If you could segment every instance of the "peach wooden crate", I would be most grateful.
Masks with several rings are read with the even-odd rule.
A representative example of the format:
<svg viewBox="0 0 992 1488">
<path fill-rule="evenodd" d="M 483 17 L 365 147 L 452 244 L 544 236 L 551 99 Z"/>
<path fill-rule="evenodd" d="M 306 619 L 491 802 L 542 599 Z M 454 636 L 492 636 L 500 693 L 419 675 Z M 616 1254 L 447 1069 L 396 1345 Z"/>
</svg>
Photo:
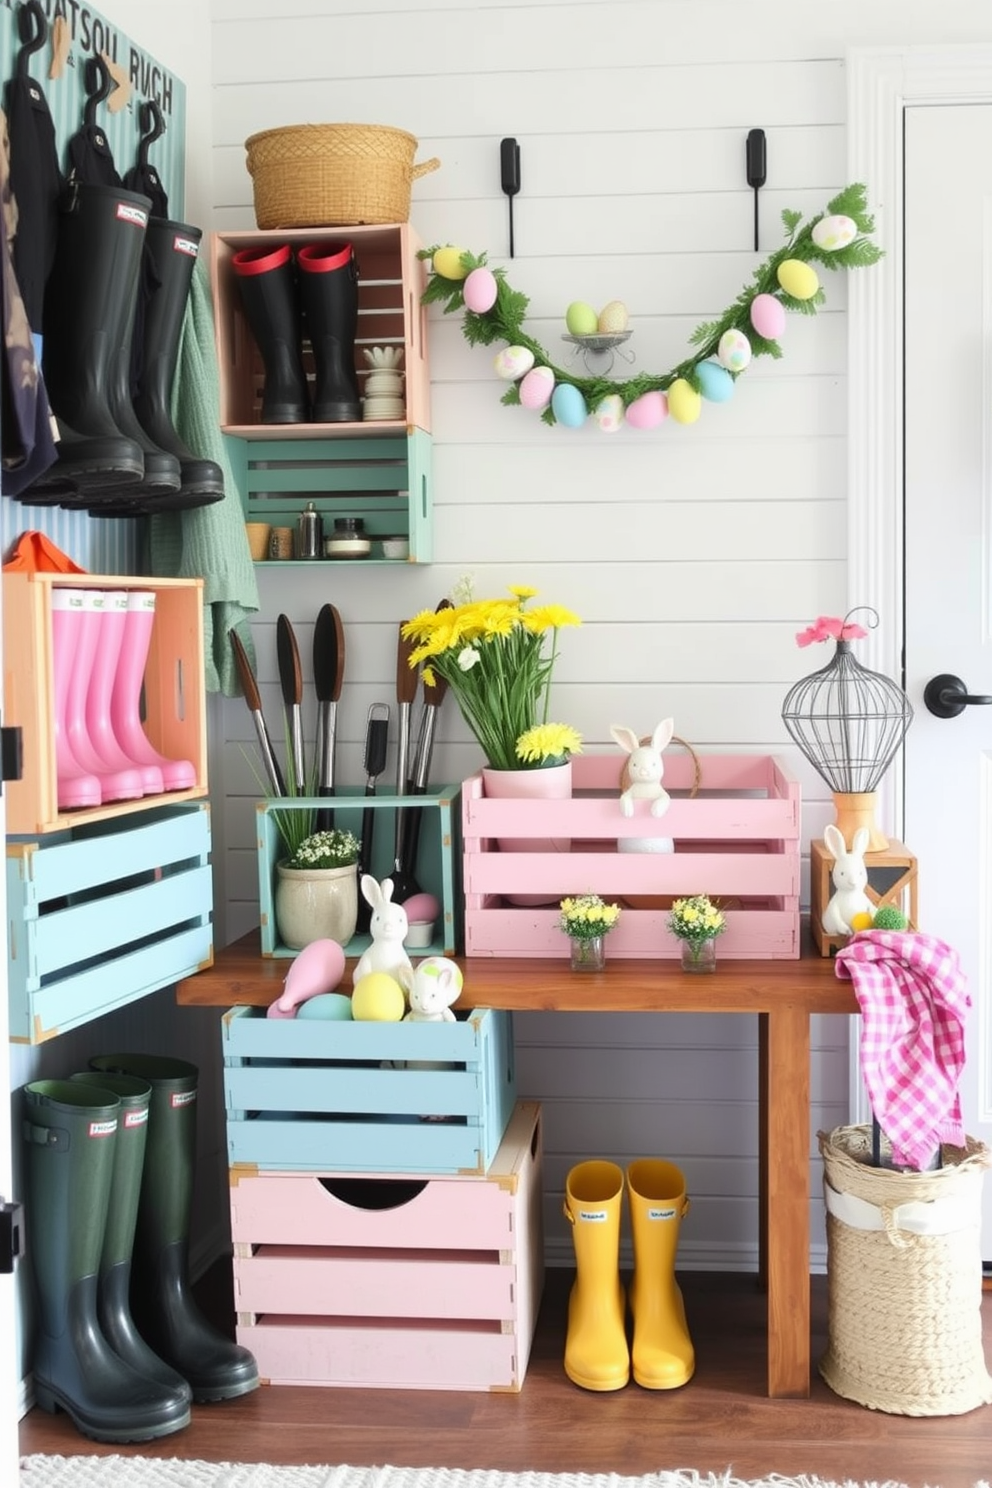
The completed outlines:
<svg viewBox="0 0 992 1488">
<path fill-rule="evenodd" d="M 422 243 L 407 223 L 376 226 L 296 230 L 274 232 L 254 231 L 217 232 L 212 237 L 211 267 L 220 386 L 220 417 L 223 430 L 243 438 L 292 439 L 406 433 L 408 425 L 430 430 L 430 382 L 426 343 L 426 309 L 419 301 L 426 283 L 426 266 L 416 255 Z M 355 350 L 360 392 L 370 371 L 362 350 L 379 344 L 402 348 L 406 407 L 402 418 L 345 424 L 261 425 L 260 420 L 261 390 L 264 378 L 262 359 L 248 328 L 231 259 L 240 249 L 289 245 L 294 248 L 315 243 L 341 246 L 350 241 L 359 269 L 358 329 Z M 304 361 L 311 368 L 309 344 L 304 342 Z"/>
<path fill-rule="evenodd" d="M 6 830 L 11 836 L 45 834 L 208 795 L 203 625 L 203 580 L 66 574 L 6 572 L 3 577 L 3 612 L 5 721 L 23 729 L 23 772 L 21 780 L 6 782 Z M 51 594 L 54 587 L 150 591 L 156 595 L 155 619 L 144 677 L 145 731 L 152 745 L 166 758 L 191 760 L 197 770 L 194 788 L 72 811 L 59 808 L 57 799 Z"/>
<path fill-rule="evenodd" d="M 608 956 L 676 958 L 681 948 L 666 926 L 667 912 L 673 897 L 706 893 L 724 905 L 728 927 L 718 942 L 718 955 L 733 958 L 790 958 L 799 956 L 800 830 L 800 787 L 783 761 L 770 755 L 699 755 L 701 775 L 698 793 L 690 799 L 695 764 L 689 754 L 666 753 L 664 785 L 673 799 L 664 817 L 651 817 L 649 801 L 637 801 L 631 819 L 620 815 L 619 780 L 625 755 L 578 756 L 573 762 L 573 795 L 561 801 L 486 799 L 481 773 L 468 778 L 462 785 L 463 869 L 466 956 L 565 957 L 568 945 L 558 926 L 558 902 L 564 896 L 592 892 L 625 906 L 619 922 L 607 939 Z M 620 838 L 673 838 L 676 850 L 671 854 L 620 851 Z M 508 902 L 508 896 L 542 902 L 525 905 Z M 498 846 L 510 838 L 513 851 Z"/>
<path fill-rule="evenodd" d="M 255 1354 L 263 1381 L 273 1384 L 430 1389 L 519 1391 L 526 1372 L 543 1285 L 542 1156 L 540 1104 L 518 1101 L 488 1173 L 413 1180 L 400 1176 L 232 1171 L 231 1205 L 237 1338 Z"/>
</svg>

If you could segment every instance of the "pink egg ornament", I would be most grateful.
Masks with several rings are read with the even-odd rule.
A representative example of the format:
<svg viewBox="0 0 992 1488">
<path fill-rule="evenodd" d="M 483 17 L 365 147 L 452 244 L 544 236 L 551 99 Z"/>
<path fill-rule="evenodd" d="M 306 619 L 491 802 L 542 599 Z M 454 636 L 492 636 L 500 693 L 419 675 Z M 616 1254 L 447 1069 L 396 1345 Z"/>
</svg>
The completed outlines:
<svg viewBox="0 0 992 1488">
<path fill-rule="evenodd" d="M 668 416 L 669 412 L 667 396 L 664 392 L 653 390 L 642 395 L 631 403 L 626 409 L 626 421 L 633 429 L 648 430 L 659 426 Z"/>
<path fill-rule="evenodd" d="M 764 340 L 777 340 L 784 330 L 786 317 L 784 308 L 779 300 L 768 294 L 759 294 L 752 300 L 750 308 L 750 319 L 755 330 Z"/>
<path fill-rule="evenodd" d="M 555 388 L 554 374 L 550 368 L 543 366 L 535 367 L 524 376 L 519 386 L 520 401 L 522 406 L 533 411 L 540 411 L 546 408 L 550 402 Z"/>
<path fill-rule="evenodd" d="M 485 267 L 478 267 L 470 272 L 464 281 L 463 290 L 463 297 L 466 308 L 476 313 L 485 313 L 492 308 L 496 301 L 498 292 L 497 280 L 491 270 Z"/>
</svg>

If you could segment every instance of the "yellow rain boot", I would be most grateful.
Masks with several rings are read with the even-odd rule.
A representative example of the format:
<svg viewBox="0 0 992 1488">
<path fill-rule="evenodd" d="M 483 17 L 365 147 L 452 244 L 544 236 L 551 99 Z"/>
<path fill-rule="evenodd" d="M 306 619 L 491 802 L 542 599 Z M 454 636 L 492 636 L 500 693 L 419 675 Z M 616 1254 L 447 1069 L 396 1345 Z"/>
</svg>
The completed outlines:
<svg viewBox="0 0 992 1488">
<path fill-rule="evenodd" d="M 644 1388 L 660 1390 L 684 1386 L 694 1373 L 694 1351 L 687 1327 L 682 1293 L 675 1279 L 675 1259 L 681 1220 L 688 1211 L 684 1175 L 674 1164 L 658 1159 L 640 1159 L 628 1165 L 627 1178 L 633 1240 L 634 1270 L 629 1299 L 634 1322 L 632 1360 L 634 1380 Z"/>
<path fill-rule="evenodd" d="M 564 1364 L 566 1375 L 579 1386 L 592 1391 L 611 1391 L 624 1387 L 629 1381 L 630 1359 L 625 1330 L 625 1298 L 619 1272 L 620 1215 L 623 1192 L 623 1171 L 613 1162 L 594 1160 L 576 1165 L 567 1175 L 564 1214 L 572 1225 L 577 1274 L 570 1294 Z"/>
</svg>

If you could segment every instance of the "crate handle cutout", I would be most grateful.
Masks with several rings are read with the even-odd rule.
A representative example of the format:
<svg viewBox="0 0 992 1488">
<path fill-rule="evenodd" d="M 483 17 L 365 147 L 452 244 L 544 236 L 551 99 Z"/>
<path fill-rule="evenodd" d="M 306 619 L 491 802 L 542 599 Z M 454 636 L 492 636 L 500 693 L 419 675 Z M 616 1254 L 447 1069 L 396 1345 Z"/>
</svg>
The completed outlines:
<svg viewBox="0 0 992 1488">
<path fill-rule="evenodd" d="M 317 1181 L 325 1191 L 340 1202 L 351 1208 L 367 1211 L 381 1211 L 402 1208 L 414 1201 L 427 1187 L 427 1180 L 338 1178 L 321 1177 Z"/>
</svg>

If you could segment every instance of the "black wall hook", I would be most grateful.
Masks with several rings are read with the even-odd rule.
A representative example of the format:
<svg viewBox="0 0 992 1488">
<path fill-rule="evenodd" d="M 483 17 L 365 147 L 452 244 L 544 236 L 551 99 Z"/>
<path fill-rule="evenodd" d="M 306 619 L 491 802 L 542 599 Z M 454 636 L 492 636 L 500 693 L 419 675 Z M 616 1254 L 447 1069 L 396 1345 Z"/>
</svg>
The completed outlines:
<svg viewBox="0 0 992 1488">
<path fill-rule="evenodd" d="M 138 165 L 143 168 L 148 164 L 148 147 L 165 133 L 166 125 L 158 104 L 153 100 L 146 100 L 141 102 L 139 109 L 139 125 L 141 132 L 137 155 Z"/>
<path fill-rule="evenodd" d="M 96 54 L 86 59 L 84 77 L 87 99 L 84 107 L 84 121 L 87 126 L 92 126 L 95 122 L 96 107 L 108 98 L 114 86 L 113 79 L 102 57 Z"/>
<path fill-rule="evenodd" d="M 26 0 L 17 10 L 17 27 L 21 45 L 17 60 L 17 71 L 22 77 L 27 74 L 29 57 L 43 48 L 49 34 L 49 25 L 39 0 Z"/>
<path fill-rule="evenodd" d="M 514 232 L 513 199 L 520 189 L 520 148 L 516 138 L 509 137 L 502 139 L 500 150 L 501 176 L 501 188 L 508 198 L 509 222 L 509 257 L 514 258 Z"/>
</svg>

